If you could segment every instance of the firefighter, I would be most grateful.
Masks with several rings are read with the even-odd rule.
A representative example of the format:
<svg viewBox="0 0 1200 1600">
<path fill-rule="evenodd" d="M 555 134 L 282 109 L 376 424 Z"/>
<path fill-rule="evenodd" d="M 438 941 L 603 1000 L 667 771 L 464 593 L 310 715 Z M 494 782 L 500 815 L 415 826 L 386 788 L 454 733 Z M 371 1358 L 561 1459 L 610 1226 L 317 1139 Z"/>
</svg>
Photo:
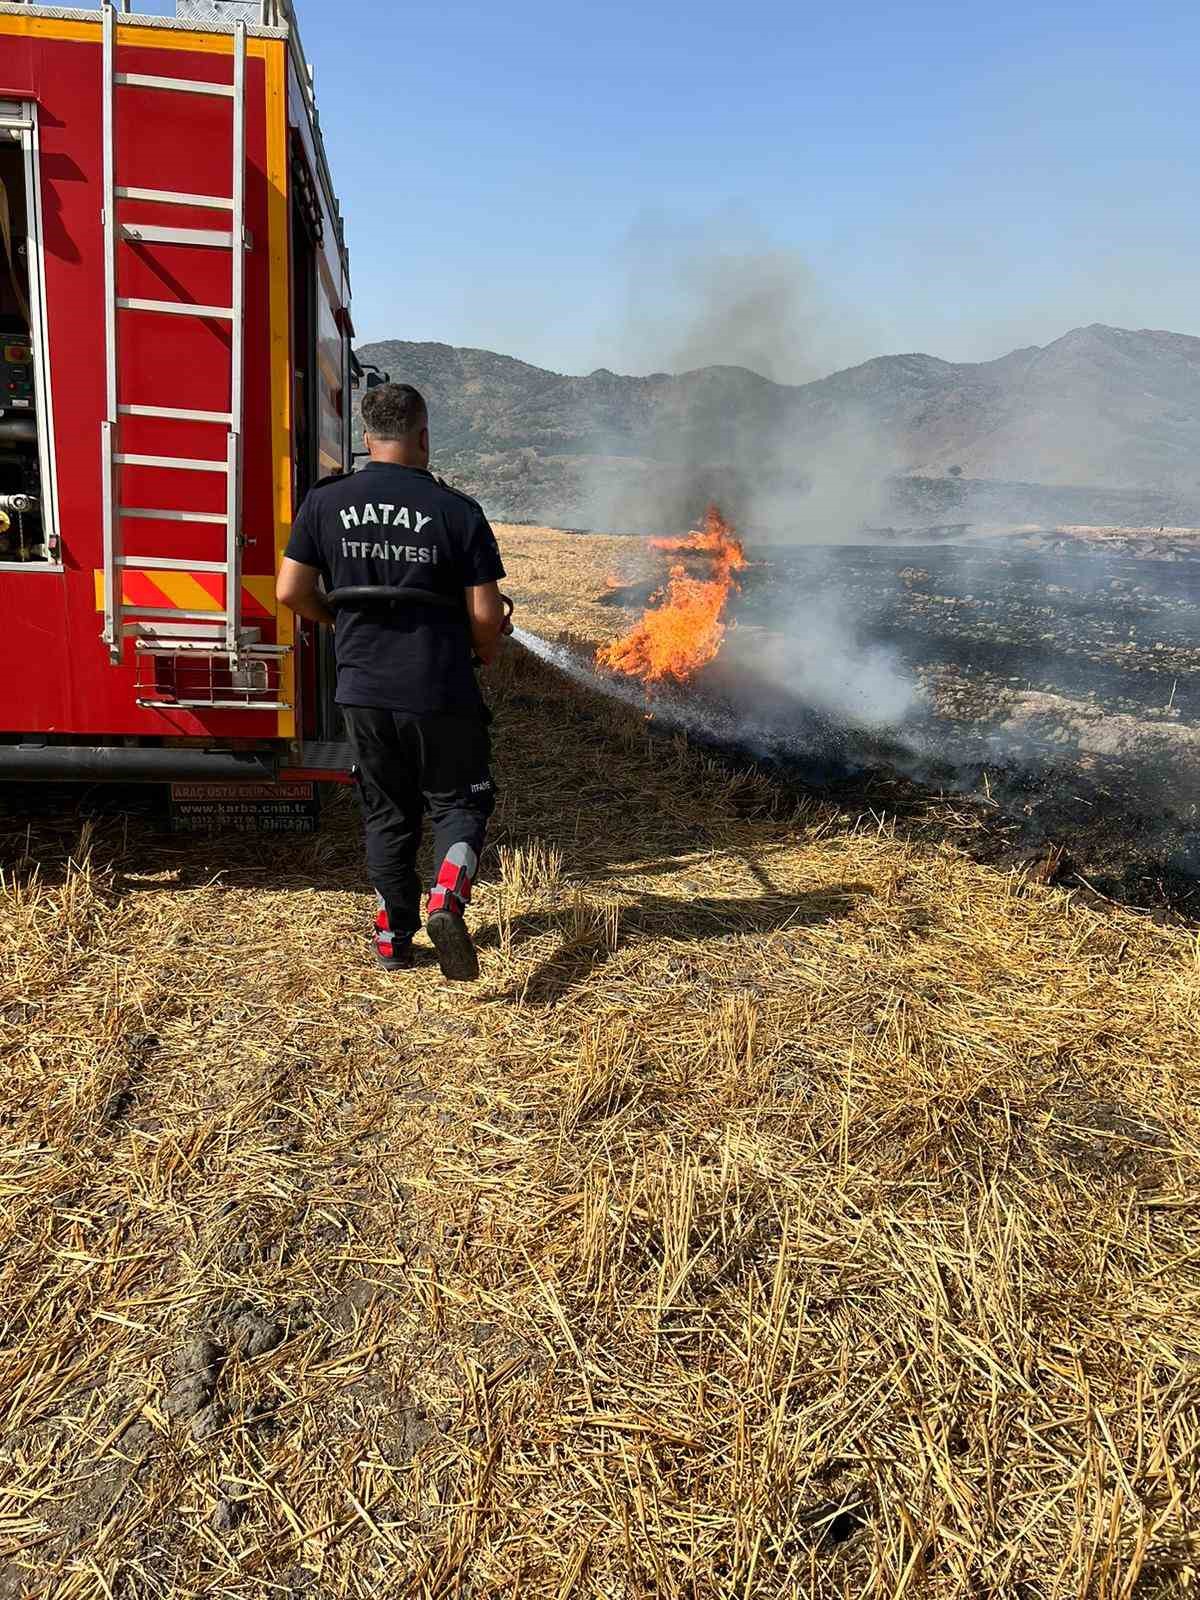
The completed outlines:
<svg viewBox="0 0 1200 1600">
<path fill-rule="evenodd" d="M 377 894 L 376 959 L 388 970 L 412 966 L 412 936 L 420 927 L 420 886 L 415 866 L 425 807 L 432 816 L 436 869 L 426 908 L 426 928 L 445 976 L 459 980 L 478 976 L 478 960 L 464 917 L 494 801 L 488 720 L 473 663 L 490 664 L 508 627 L 497 582 L 505 573 L 494 534 L 478 502 L 446 486 L 428 471 L 430 450 L 427 406 L 419 391 L 406 384 L 384 383 L 366 391 L 361 407 L 369 463 L 359 471 L 322 480 L 310 491 L 297 515 L 277 580 L 277 599 L 299 615 L 335 629 L 337 692 L 355 762 L 355 775 L 365 827 L 367 865 Z M 319 585 L 328 593 L 348 587 L 407 586 L 458 602 L 445 608 L 408 600 L 330 608 Z"/>
</svg>

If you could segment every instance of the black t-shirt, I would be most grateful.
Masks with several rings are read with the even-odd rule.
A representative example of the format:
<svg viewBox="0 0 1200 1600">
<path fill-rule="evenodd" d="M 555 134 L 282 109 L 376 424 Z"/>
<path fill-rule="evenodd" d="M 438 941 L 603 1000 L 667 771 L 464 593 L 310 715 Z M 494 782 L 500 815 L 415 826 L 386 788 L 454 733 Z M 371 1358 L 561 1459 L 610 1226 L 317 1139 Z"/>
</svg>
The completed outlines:
<svg viewBox="0 0 1200 1600">
<path fill-rule="evenodd" d="M 463 589 L 501 579 L 505 573 L 493 531 L 477 501 L 443 485 L 427 471 L 373 461 L 358 472 L 318 483 L 306 498 L 295 519 L 285 555 L 322 572 L 327 589 L 367 585 L 406 586 L 445 595 L 463 603 L 460 613 L 420 603 L 349 607 L 338 610 L 335 637 L 339 704 L 419 712 L 478 711 L 482 702 L 471 660 L 472 650 Z"/>
</svg>

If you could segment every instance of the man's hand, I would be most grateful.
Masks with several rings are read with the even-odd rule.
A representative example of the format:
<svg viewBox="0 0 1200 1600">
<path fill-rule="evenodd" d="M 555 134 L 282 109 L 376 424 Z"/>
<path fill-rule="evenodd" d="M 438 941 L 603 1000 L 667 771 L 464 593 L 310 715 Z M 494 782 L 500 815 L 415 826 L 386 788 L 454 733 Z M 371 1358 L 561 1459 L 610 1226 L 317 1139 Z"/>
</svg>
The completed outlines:
<svg viewBox="0 0 1200 1600">
<path fill-rule="evenodd" d="M 497 655 L 501 636 L 511 630 L 497 583 L 493 582 L 465 588 L 464 593 L 469 620 L 474 653 L 485 666 L 491 664 Z"/>
<path fill-rule="evenodd" d="M 300 616 L 329 627 L 334 627 L 335 615 L 323 599 L 318 586 L 320 574 L 317 569 L 284 556 L 281 562 L 276 584 L 276 600 Z"/>
</svg>

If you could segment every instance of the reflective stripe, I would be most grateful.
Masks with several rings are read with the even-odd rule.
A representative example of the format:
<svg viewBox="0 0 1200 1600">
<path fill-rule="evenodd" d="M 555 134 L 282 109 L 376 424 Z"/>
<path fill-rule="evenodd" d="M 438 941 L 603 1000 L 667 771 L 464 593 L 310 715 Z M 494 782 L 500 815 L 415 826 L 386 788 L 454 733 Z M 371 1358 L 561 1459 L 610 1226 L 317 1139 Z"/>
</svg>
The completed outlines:
<svg viewBox="0 0 1200 1600">
<path fill-rule="evenodd" d="M 451 846 L 445 855 L 429 898 L 429 911 L 444 909 L 449 896 L 464 906 L 470 901 L 472 886 L 479 859 L 469 844 L 461 841 Z"/>
<path fill-rule="evenodd" d="M 464 871 L 469 880 L 473 881 L 478 865 L 478 859 L 473 849 L 466 842 L 458 842 L 447 851 L 444 864 L 450 864 Z"/>
</svg>

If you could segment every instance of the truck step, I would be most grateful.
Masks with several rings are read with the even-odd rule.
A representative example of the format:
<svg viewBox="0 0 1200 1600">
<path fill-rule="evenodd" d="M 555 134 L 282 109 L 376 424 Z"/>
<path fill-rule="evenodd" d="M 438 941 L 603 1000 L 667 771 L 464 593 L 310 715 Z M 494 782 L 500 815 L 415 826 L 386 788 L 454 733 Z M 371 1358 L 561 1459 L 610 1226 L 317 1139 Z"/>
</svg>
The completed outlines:
<svg viewBox="0 0 1200 1600">
<path fill-rule="evenodd" d="M 171 204 L 206 209 L 233 210 L 233 200 L 229 197 L 145 188 L 122 186 L 115 189 L 116 198 L 145 201 L 161 204 Z"/>
<path fill-rule="evenodd" d="M 217 319 L 231 321 L 235 319 L 235 311 L 231 308 L 155 299 L 119 297 L 116 302 L 118 309 Z"/>
<path fill-rule="evenodd" d="M 220 248 L 233 248 L 233 235 L 229 231 L 187 228 L 123 222 L 119 226 L 121 236 L 128 241 L 138 243 L 168 243 Z"/>
<path fill-rule="evenodd" d="M 116 465 L 145 467 L 174 470 L 201 471 L 225 474 L 229 471 L 228 459 L 217 460 L 208 458 L 162 456 L 122 452 L 114 453 L 113 460 Z"/>
<path fill-rule="evenodd" d="M 211 95 L 233 99 L 236 91 L 233 85 L 204 81 L 126 72 L 115 73 L 113 81 L 119 85 L 148 88 L 168 91 Z"/>
<path fill-rule="evenodd" d="M 140 416 L 172 420 L 194 421 L 230 425 L 233 420 L 231 413 L 176 407 L 165 407 L 122 403 L 118 408 L 119 414 Z"/>
<path fill-rule="evenodd" d="M 321 781 L 349 784 L 352 780 L 353 757 L 350 744 L 338 741 L 302 741 L 296 756 L 283 758 L 278 774 L 279 781 Z"/>
<path fill-rule="evenodd" d="M 172 710 L 177 709 L 233 710 L 242 711 L 289 711 L 293 709 L 291 703 L 278 701 L 257 701 L 233 699 L 203 698 L 157 699 L 138 698 L 135 703 L 139 708 Z"/>
</svg>

